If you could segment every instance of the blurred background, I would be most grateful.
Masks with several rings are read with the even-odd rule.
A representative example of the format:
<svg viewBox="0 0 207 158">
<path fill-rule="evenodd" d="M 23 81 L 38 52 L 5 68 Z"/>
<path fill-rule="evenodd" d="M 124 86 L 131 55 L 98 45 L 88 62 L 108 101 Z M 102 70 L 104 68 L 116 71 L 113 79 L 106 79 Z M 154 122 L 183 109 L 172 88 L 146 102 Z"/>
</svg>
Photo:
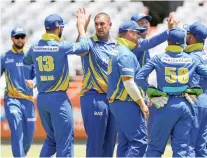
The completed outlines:
<svg viewBox="0 0 207 158">
<path fill-rule="evenodd" d="M 12 43 L 10 37 L 11 29 L 17 25 L 23 26 L 28 31 L 28 36 L 27 47 L 29 47 L 34 41 L 39 40 L 44 32 L 44 18 L 50 14 L 55 13 L 60 14 L 63 18 L 68 20 L 69 22 L 65 27 L 63 33 L 63 40 L 75 41 L 78 34 L 76 28 L 76 19 L 74 15 L 78 9 L 83 7 L 87 9 L 88 14 L 92 14 L 91 21 L 88 28 L 88 35 L 89 37 L 95 33 L 93 19 L 96 14 L 100 12 L 106 12 L 111 16 L 112 24 L 111 35 L 116 39 L 119 25 L 125 20 L 130 19 L 131 15 L 135 13 L 144 13 L 152 16 L 151 27 L 149 38 L 166 30 L 167 28 L 167 24 L 165 19 L 169 14 L 170 12 L 175 11 L 177 19 L 180 21 L 180 27 L 184 24 L 191 24 L 197 20 L 207 26 L 207 0 L 163 1 L 148 1 L 126 0 L 1 0 L 0 5 L 1 9 L 0 20 L 1 29 L 0 34 L 1 38 L 0 47 L 0 55 L 10 49 L 11 49 Z M 67 92 L 73 106 L 73 111 L 75 127 L 75 157 L 85 157 L 85 143 L 86 135 L 84 130 L 80 108 L 79 94 L 82 82 L 82 69 L 80 57 L 71 55 L 68 59 L 70 70 L 70 74 L 71 80 L 70 87 Z M 0 79 L 0 102 L 1 108 L 0 112 L 1 120 L 1 157 L 10 157 L 12 156 L 10 144 L 10 133 L 3 107 L 4 106 L 3 99 L 5 83 L 4 75 Z M 37 157 L 40 151 L 41 145 L 45 137 L 45 133 L 41 125 L 37 110 L 36 112 L 37 117 L 36 126 L 36 130 L 33 144 L 28 156 L 29 157 Z M 150 50 L 151 56 L 156 54 L 163 53 L 167 44 L 166 42 Z M 169 146 L 166 149 L 165 156 L 171 156 L 171 150 Z M 151 82 L 154 82 L 155 78 L 154 72 L 151 76 Z M 207 44 L 205 44 L 205 49 L 207 52 Z M 35 89 L 35 95 L 38 93 Z"/>
</svg>

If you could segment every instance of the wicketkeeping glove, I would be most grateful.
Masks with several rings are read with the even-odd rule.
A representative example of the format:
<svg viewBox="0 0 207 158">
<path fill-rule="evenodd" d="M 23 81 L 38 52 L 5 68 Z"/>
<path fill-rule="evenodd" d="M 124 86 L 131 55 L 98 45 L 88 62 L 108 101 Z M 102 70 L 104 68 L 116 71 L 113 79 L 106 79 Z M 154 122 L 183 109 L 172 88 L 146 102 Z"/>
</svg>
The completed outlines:
<svg viewBox="0 0 207 158">
<path fill-rule="evenodd" d="M 152 103 L 154 104 L 157 109 L 161 108 L 165 106 L 165 104 L 167 104 L 169 98 L 167 97 L 162 96 L 160 97 L 155 97 L 151 99 Z"/>
<path fill-rule="evenodd" d="M 150 87 L 148 87 L 146 92 L 148 96 L 150 99 L 154 97 L 158 97 L 162 96 L 167 97 L 168 95 L 168 94 L 159 90 L 154 87 L 148 86 Z"/>
<path fill-rule="evenodd" d="M 151 100 L 153 104 L 154 104 L 157 109 L 158 109 L 165 106 L 165 104 L 167 104 L 169 97 L 168 99 L 168 94 L 164 92 L 160 91 L 154 87 L 150 87 L 152 86 L 148 87 L 147 91 L 146 92 L 148 96 Z"/>
<path fill-rule="evenodd" d="M 197 97 L 203 93 L 203 89 L 199 86 L 193 86 L 188 88 L 184 91 L 184 93 L 185 97 L 188 101 L 190 104 L 194 104 Z"/>
<path fill-rule="evenodd" d="M 199 86 L 194 86 L 187 88 L 184 92 L 184 93 L 188 93 L 190 95 L 194 95 L 198 96 L 202 94 L 203 94 L 203 89 Z"/>
</svg>

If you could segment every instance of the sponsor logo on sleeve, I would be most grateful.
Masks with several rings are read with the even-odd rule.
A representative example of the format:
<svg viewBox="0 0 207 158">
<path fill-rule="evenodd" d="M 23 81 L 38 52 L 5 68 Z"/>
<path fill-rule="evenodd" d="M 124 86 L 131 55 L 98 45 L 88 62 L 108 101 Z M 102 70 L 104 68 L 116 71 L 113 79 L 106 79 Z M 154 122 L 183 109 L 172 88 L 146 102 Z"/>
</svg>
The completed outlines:
<svg viewBox="0 0 207 158">
<path fill-rule="evenodd" d="M 12 59 L 6 58 L 5 63 L 5 64 L 14 62 L 14 59 Z"/>
</svg>

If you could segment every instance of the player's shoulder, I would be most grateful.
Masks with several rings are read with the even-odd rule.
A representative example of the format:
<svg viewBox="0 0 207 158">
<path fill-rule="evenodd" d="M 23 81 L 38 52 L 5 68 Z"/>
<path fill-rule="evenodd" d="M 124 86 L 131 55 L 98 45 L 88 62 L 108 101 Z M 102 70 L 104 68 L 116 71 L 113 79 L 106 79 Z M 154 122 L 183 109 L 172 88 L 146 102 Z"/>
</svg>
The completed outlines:
<svg viewBox="0 0 207 158">
<path fill-rule="evenodd" d="M 120 55 L 124 55 L 127 54 L 125 55 L 133 54 L 135 53 L 131 53 L 133 52 L 128 48 L 125 46 L 117 44 L 115 47 L 116 50 L 118 50 Z"/>
<path fill-rule="evenodd" d="M 5 58 L 6 54 L 6 52 L 0 54 L 1 59 Z"/>
<path fill-rule="evenodd" d="M 10 62 L 14 60 L 13 58 L 14 58 L 13 54 L 11 50 L 7 50 L 7 51 L 1 54 L 0 53 L 0 58 L 2 62 L 9 60 Z"/>
<path fill-rule="evenodd" d="M 1 54 L 2 59 L 3 58 L 7 56 L 12 54 L 12 51 L 11 50 L 7 50 L 7 51 Z"/>
<path fill-rule="evenodd" d="M 193 56 L 202 57 L 200 58 L 205 57 L 206 59 L 207 54 L 202 50 L 197 50 L 199 51 L 196 51 L 190 54 Z"/>
<path fill-rule="evenodd" d="M 160 53 L 162 54 L 158 54 L 151 57 L 151 60 L 159 60 L 163 58 L 164 58 L 169 56 L 165 53 Z"/>
</svg>

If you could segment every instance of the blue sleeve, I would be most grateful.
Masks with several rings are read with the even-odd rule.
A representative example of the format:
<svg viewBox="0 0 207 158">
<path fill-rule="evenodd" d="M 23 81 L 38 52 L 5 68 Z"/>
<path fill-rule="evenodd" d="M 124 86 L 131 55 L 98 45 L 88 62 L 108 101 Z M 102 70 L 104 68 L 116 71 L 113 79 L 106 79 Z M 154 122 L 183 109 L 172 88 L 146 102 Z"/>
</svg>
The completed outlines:
<svg viewBox="0 0 207 158">
<path fill-rule="evenodd" d="M 136 77 L 136 81 L 137 81 L 139 86 L 144 90 L 147 91 L 145 90 L 149 87 L 149 83 L 147 82 L 147 78 L 151 72 L 155 69 L 156 60 L 156 56 L 155 56 L 147 62 L 141 69 L 137 74 Z"/>
<path fill-rule="evenodd" d="M 32 65 L 33 63 L 31 52 L 32 51 L 32 47 L 31 47 L 24 56 L 23 61 L 24 64 L 27 65 Z"/>
<path fill-rule="evenodd" d="M 207 67 L 199 62 L 199 63 L 196 68 L 195 71 L 198 75 L 202 75 L 201 76 L 206 78 L 207 76 Z"/>
<path fill-rule="evenodd" d="M 201 77 L 201 76 L 196 73 L 193 74 L 192 85 L 198 85 L 200 81 Z M 196 55 L 195 56 L 193 52 L 191 55 L 191 56 L 196 59 L 198 59 L 200 63 L 204 63 L 203 62 L 200 58 L 200 57 Z"/>
<path fill-rule="evenodd" d="M 35 86 L 36 88 L 36 71 L 34 65 L 32 65 L 32 79 Z"/>
<path fill-rule="evenodd" d="M 36 71 L 34 65 L 32 65 L 32 69 L 31 76 L 33 80 L 36 76 Z"/>
<path fill-rule="evenodd" d="M 137 67 L 137 63 L 135 61 L 132 57 L 133 56 L 128 55 L 124 55 L 120 57 L 117 62 L 119 70 L 121 76 L 126 76 L 133 77 L 135 76 L 135 72 Z"/>
<path fill-rule="evenodd" d="M 0 69 L 1 67 L 0 72 L 1 70 L 0 75 L 1 77 L 4 71 L 3 60 L 3 56 L 1 54 L 0 59 L 1 57 L 0 64 Z"/>
<path fill-rule="evenodd" d="M 143 52 L 152 48 L 164 42 L 168 39 L 169 30 L 167 30 L 157 35 L 152 37 L 153 38 L 148 39 L 144 39 L 138 46 L 134 48 L 133 52 L 136 53 L 138 53 Z"/>
<path fill-rule="evenodd" d="M 70 54 L 74 54 L 78 55 L 83 56 L 87 55 L 90 48 L 88 39 L 84 38 L 80 38 L 80 41 L 76 43 L 66 42 L 65 40 L 64 45 L 64 49 L 66 50 L 66 54 L 68 55 Z"/>
</svg>

